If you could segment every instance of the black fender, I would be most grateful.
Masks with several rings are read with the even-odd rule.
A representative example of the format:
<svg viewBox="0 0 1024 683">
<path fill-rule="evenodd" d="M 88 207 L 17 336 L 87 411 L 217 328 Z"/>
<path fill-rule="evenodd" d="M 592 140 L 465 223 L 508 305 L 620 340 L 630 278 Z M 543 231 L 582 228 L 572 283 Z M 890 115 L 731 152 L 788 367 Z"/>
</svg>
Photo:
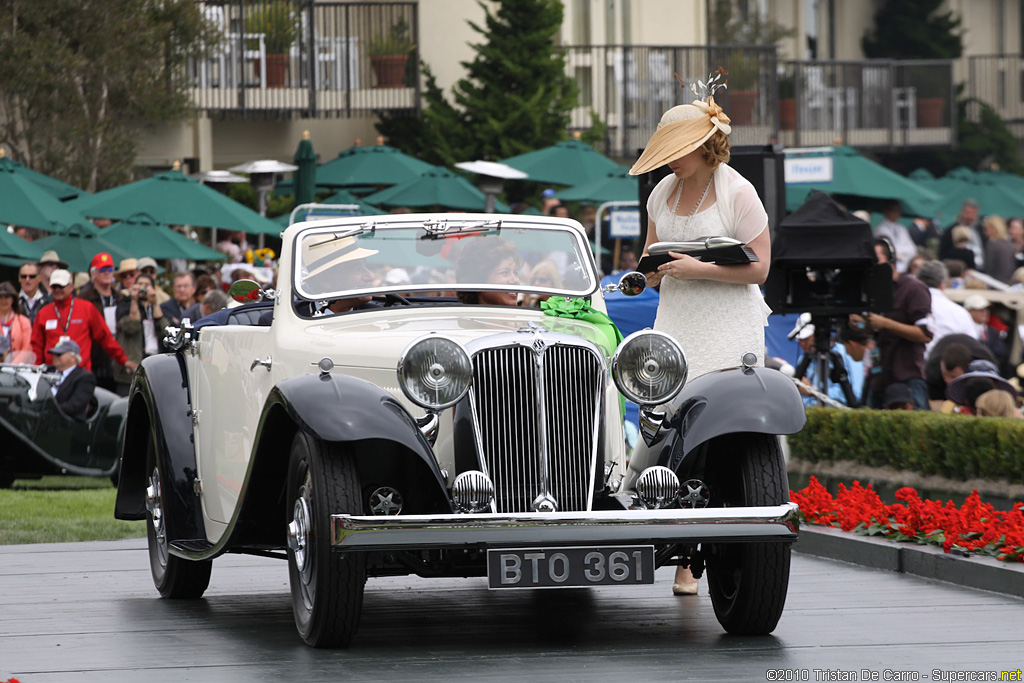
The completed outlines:
<svg viewBox="0 0 1024 683">
<path fill-rule="evenodd" d="M 264 406 L 257 430 L 252 465 L 231 545 L 278 545 L 283 538 L 285 516 L 291 512 L 284 509 L 283 485 L 286 480 L 288 451 L 296 431 L 300 430 L 326 442 L 353 443 L 352 451 L 364 490 L 375 484 L 398 487 L 406 502 L 404 513 L 452 512 L 445 481 L 431 447 L 410 415 L 394 397 L 368 381 L 344 375 L 321 374 L 295 377 L 283 381 L 272 389 Z M 269 505 L 267 501 L 278 501 L 278 505 Z"/>
<path fill-rule="evenodd" d="M 169 541 L 188 539 L 206 539 L 205 526 L 195 484 L 198 475 L 193 433 L 191 398 L 184 358 L 175 352 L 145 358 L 137 371 L 129 394 L 115 508 L 115 518 L 134 520 L 145 519 L 145 502 L 148 477 L 145 466 L 147 439 L 153 440 L 160 468 L 165 520 Z"/>
<path fill-rule="evenodd" d="M 658 453 L 657 463 L 678 471 L 683 462 L 700 446 L 714 438 L 725 434 L 749 432 L 776 435 L 792 434 L 801 430 L 806 422 L 806 413 L 800 394 L 790 378 L 777 370 L 762 368 L 743 368 L 708 373 L 688 383 L 673 401 L 658 441 L 650 449 Z"/>
</svg>

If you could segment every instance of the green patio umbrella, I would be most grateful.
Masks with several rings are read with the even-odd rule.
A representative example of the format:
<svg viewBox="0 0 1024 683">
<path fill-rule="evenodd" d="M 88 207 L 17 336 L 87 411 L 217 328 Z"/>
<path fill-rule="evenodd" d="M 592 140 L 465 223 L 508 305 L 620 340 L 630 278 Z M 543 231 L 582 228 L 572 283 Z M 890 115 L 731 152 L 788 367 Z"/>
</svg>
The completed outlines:
<svg viewBox="0 0 1024 683">
<path fill-rule="evenodd" d="M 619 171 L 620 165 L 605 156 L 586 143 L 579 140 L 568 140 L 537 150 L 502 160 L 504 164 L 528 174 L 531 181 L 573 186 L 604 177 L 609 173 Z"/>
<path fill-rule="evenodd" d="M 898 199 L 905 215 L 912 216 L 932 217 L 941 197 L 922 184 L 909 179 L 861 155 L 849 146 L 836 146 L 832 148 L 833 181 L 824 183 L 788 183 L 786 189 L 786 205 L 788 210 L 793 211 L 802 204 L 812 189 L 817 189 L 827 193 L 851 209 L 880 210 L 885 203 Z"/>
<path fill-rule="evenodd" d="M 380 144 L 369 147 L 353 146 L 339 153 L 338 157 L 317 167 L 316 183 L 321 186 L 346 187 L 373 185 L 396 185 L 414 179 L 435 167 L 430 164 L 403 153 L 394 147 Z"/>
<path fill-rule="evenodd" d="M 0 147 L 0 169 L 9 169 L 31 181 L 58 200 L 62 201 L 75 198 L 81 195 L 87 194 L 85 191 L 51 177 L 28 168 L 21 163 L 5 157 L 3 149 Z"/>
<path fill-rule="evenodd" d="M 321 200 L 320 203 L 327 204 L 354 204 L 359 206 L 362 215 L 380 215 L 387 212 L 356 196 L 347 189 L 340 189 L 332 195 Z"/>
<path fill-rule="evenodd" d="M 72 224 L 85 221 L 85 217 L 68 204 L 63 203 L 30 178 L 24 167 L 5 159 L 0 159 L 0 223 L 10 224 L 52 232 L 59 232 Z"/>
<path fill-rule="evenodd" d="M 147 214 L 139 213 L 100 231 L 99 237 L 119 247 L 136 258 L 149 257 L 160 260 L 177 258 L 196 261 L 219 261 L 227 259 L 225 254 L 198 243 L 186 236 L 157 221 Z"/>
<path fill-rule="evenodd" d="M 83 222 L 73 224 L 64 232 L 34 241 L 33 244 L 44 251 L 49 250 L 56 250 L 60 255 L 61 259 L 69 264 L 69 270 L 81 272 L 88 271 L 90 263 L 95 255 L 101 252 L 109 252 L 116 262 L 135 255 L 97 235 L 97 229 Z"/>
<path fill-rule="evenodd" d="M 43 249 L 37 247 L 35 242 L 29 242 L 10 232 L 5 227 L 0 227 L 0 258 L 5 265 L 18 265 L 27 260 L 37 260 L 43 254 Z"/>
<path fill-rule="evenodd" d="M 316 156 L 310 138 L 309 131 L 304 131 L 300 142 L 293 158 L 294 163 L 298 168 L 293 174 L 295 201 L 296 205 L 313 202 L 315 194 L 315 181 L 317 172 L 316 163 Z"/>
<path fill-rule="evenodd" d="M 934 182 L 941 191 L 943 200 L 937 205 L 935 212 L 936 220 L 940 226 L 951 225 L 955 220 L 965 200 L 972 199 L 978 202 L 981 215 L 999 215 L 1007 218 L 1024 215 L 1024 194 L 1000 183 L 995 177 L 984 173 L 976 173 L 971 178 L 958 181 L 945 177 Z"/>
<path fill-rule="evenodd" d="M 67 204 L 90 217 L 122 220 L 138 213 L 146 213 L 160 223 L 168 225 L 189 225 L 241 231 L 252 234 L 280 234 L 280 226 L 256 212 L 175 169 L 149 178 L 77 199 Z"/>
<path fill-rule="evenodd" d="M 629 176 L 627 168 L 621 166 L 615 171 L 609 172 L 605 175 L 556 193 L 556 197 L 564 201 L 577 201 L 599 203 L 614 201 L 638 201 L 638 176 Z"/>
<path fill-rule="evenodd" d="M 432 167 L 428 171 L 413 179 L 385 189 L 364 198 L 367 203 L 385 206 L 405 206 L 422 209 L 438 206 L 447 209 L 471 211 L 483 211 L 486 199 L 484 194 L 464 177 L 441 167 Z M 507 213 L 509 209 L 507 205 L 497 203 L 495 211 Z"/>
</svg>

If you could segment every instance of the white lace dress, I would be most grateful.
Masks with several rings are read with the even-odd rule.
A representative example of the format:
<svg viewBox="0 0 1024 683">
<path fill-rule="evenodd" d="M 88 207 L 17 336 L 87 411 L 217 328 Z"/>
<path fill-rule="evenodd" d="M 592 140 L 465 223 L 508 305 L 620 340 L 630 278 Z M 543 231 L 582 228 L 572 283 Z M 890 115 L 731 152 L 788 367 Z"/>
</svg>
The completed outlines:
<svg viewBox="0 0 1024 683">
<path fill-rule="evenodd" d="M 740 366 L 743 353 L 750 352 L 756 353 L 758 365 L 764 365 L 764 329 L 769 311 L 757 286 L 705 280 L 681 280 L 667 275 L 662 281 L 658 308 L 654 329 L 670 334 L 682 345 L 688 361 L 690 379 L 716 370 Z M 670 188 L 653 192 L 649 210 L 656 227 L 658 241 L 684 241 L 706 236 L 725 236 L 743 239 L 728 229 L 719 209 L 719 201 L 693 216 L 688 223 L 686 216 L 676 216 L 665 200 L 669 198 L 674 202 L 675 178 L 668 176 Z"/>
</svg>

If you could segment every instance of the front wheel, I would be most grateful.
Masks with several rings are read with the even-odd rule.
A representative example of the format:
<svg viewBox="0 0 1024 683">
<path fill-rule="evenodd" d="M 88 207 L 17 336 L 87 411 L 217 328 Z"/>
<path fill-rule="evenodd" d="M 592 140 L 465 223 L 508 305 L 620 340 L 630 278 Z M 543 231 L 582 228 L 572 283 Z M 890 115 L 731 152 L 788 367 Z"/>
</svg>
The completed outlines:
<svg viewBox="0 0 1024 683">
<path fill-rule="evenodd" d="M 212 561 L 190 561 L 170 554 L 165 515 L 166 511 L 162 479 L 159 466 L 156 461 L 155 449 L 150 439 L 146 458 L 148 477 L 146 495 L 146 519 L 148 546 L 151 572 L 155 586 L 163 598 L 176 599 L 196 599 L 201 597 L 209 585 L 212 568 Z"/>
<path fill-rule="evenodd" d="M 293 440 L 289 460 L 287 488 L 287 531 L 289 575 L 294 618 L 301 637 L 310 646 L 324 648 L 346 647 L 358 628 L 366 576 L 365 555 L 354 552 L 336 552 L 331 547 L 330 514 L 341 513 L 359 514 L 362 510 L 360 486 L 354 464 L 339 444 L 323 442 L 300 431 Z"/>
<path fill-rule="evenodd" d="M 739 635 L 765 635 L 774 630 L 781 616 L 787 595 L 792 544 L 781 542 L 767 543 L 728 543 L 710 544 L 706 552 L 709 589 L 716 617 L 728 633 Z M 788 482 L 778 436 L 749 433 L 730 435 L 716 439 L 709 454 L 708 479 L 712 489 L 713 505 L 729 507 L 778 505 L 789 501 Z"/>
</svg>

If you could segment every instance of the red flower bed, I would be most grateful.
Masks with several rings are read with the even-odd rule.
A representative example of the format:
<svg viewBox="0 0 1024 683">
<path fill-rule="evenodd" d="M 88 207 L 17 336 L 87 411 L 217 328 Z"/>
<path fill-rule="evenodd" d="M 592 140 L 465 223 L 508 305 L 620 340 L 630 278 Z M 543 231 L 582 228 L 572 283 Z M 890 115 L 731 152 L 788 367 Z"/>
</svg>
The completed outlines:
<svg viewBox="0 0 1024 683">
<path fill-rule="evenodd" d="M 809 485 L 803 490 L 790 492 L 791 500 L 799 505 L 802 518 L 809 523 L 835 527 L 863 535 L 882 536 L 895 541 L 911 541 L 920 544 L 941 545 L 946 552 L 974 552 L 989 555 L 1003 561 L 1024 562 L 1024 503 L 1016 502 L 1010 511 L 995 511 L 991 504 L 983 503 L 975 489 L 959 509 L 951 500 L 944 503 L 921 499 L 917 491 L 909 487 L 900 488 L 895 495 L 898 503 L 886 505 L 871 486 L 864 487 L 856 480 L 849 489 L 840 483 L 838 495 L 834 497 L 812 475 Z"/>
</svg>

